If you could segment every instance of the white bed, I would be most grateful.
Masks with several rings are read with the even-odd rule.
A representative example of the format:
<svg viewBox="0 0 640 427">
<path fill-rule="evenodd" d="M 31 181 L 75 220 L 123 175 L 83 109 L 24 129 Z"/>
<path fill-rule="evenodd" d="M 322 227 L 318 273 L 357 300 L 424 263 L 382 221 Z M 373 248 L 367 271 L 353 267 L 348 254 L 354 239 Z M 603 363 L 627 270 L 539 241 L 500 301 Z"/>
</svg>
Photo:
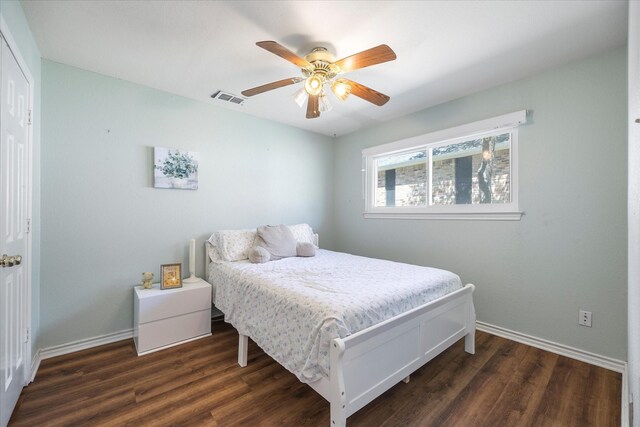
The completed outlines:
<svg viewBox="0 0 640 427">
<path fill-rule="evenodd" d="M 475 315 L 472 298 L 474 285 L 462 286 L 458 276 L 448 271 L 361 257 L 318 249 L 316 256 L 311 258 L 294 257 L 262 264 L 252 264 L 242 258 L 243 253 L 236 250 L 251 240 L 248 234 L 243 244 L 227 245 L 226 253 L 237 251 L 236 261 L 226 261 L 210 255 L 217 245 L 223 254 L 224 238 L 210 239 L 207 252 L 215 261 L 207 265 L 207 278 L 214 288 L 214 302 L 240 334 L 238 362 L 242 367 L 247 365 L 247 337 L 251 337 L 264 351 L 329 401 L 331 408 L 331 426 L 345 425 L 348 417 L 440 353 L 461 338 L 465 336 L 465 351 L 474 353 Z"/>
</svg>

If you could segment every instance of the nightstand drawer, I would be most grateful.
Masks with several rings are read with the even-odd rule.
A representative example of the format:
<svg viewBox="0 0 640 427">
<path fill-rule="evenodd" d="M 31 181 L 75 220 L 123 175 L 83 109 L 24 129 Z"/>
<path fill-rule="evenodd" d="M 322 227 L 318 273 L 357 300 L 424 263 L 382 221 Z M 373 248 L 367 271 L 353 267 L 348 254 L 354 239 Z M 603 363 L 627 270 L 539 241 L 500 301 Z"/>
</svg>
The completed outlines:
<svg viewBox="0 0 640 427">
<path fill-rule="evenodd" d="M 211 297 L 212 289 L 211 285 L 200 279 L 196 281 L 184 283 L 182 288 L 161 290 L 158 284 L 153 285 L 153 289 L 143 289 L 139 286 L 134 288 L 134 341 L 139 355 L 188 341 L 193 339 L 211 335 Z"/>
<path fill-rule="evenodd" d="M 192 284 L 185 284 L 182 288 L 166 290 L 152 289 L 138 292 L 138 299 L 135 303 L 139 305 L 138 310 L 139 317 L 137 318 L 139 324 L 143 324 L 163 319 L 207 309 L 208 311 L 211 306 L 211 287 L 207 282 Z"/>
<path fill-rule="evenodd" d="M 211 334 L 211 328 L 210 307 L 204 310 L 175 317 L 168 318 L 145 324 L 140 324 L 134 334 L 134 339 L 138 355 L 180 342 L 187 341 L 196 337 L 207 336 Z"/>
</svg>

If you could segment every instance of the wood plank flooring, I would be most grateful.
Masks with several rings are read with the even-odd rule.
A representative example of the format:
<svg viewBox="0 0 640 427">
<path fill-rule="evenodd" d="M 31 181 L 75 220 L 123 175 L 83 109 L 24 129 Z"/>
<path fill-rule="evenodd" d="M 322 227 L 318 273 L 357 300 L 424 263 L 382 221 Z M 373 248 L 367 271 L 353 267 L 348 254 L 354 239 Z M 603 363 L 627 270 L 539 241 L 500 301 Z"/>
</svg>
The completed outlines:
<svg viewBox="0 0 640 427">
<path fill-rule="evenodd" d="M 203 425 L 209 426 L 329 426 L 329 404 L 308 386 L 301 383 L 250 341 L 248 367 L 240 368 L 237 364 L 237 332 L 229 324 L 213 323 L 213 336 L 144 356 L 137 357 L 132 339 L 42 361 L 34 382 L 24 389 L 11 419 L 9 426 L 125 426 Z M 462 340 L 413 374 L 408 385 L 401 382 L 348 419 L 348 426 L 616 426 L 620 425 L 621 374 L 610 371 L 484 333 L 477 332 L 475 356 L 465 353 Z"/>
</svg>

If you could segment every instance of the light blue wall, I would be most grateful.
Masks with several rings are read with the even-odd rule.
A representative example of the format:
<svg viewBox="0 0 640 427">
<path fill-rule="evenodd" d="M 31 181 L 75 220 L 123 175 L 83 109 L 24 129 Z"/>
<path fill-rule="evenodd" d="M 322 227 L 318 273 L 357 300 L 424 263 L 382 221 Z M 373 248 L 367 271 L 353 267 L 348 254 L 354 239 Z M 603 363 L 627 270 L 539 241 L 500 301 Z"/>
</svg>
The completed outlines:
<svg viewBox="0 0 640 427">
<path fill-rule="evenodd" d="M 626 361 L 626 154 L 626 51 L 622 48 L 593 58 L 444 104 L 337 139 L 335 155 L 335 232 L 337 249 L 359 254 L 445 268 L 458 273 L 464 281 L 476 284 L 475 304 L 479 321 Z M 533 110 L 533 121 L 519 129 L 520 204 L 526 215 L 518 222 L 493 221 L 384 220 L 362 219 L 363 203 L 361 196 L 361 149 L 522 109 Z M 593 328 L 577 326 L 579 308 L 593 312 Z"/>
<path fill-rule="evenodd" d="M 261 224 L 309 222 L 320 233 L 323 246 L 331 246 L 333 187 L 333 139 L 86 71 L 43 60 L 42 237 L 42 348 L 132 328 L 132 287 L 139 282 L 143 271 L 153 271 L 159 279 L 160 264 L 181 262 L 186 270 L 188 263 L 188 238 L 197 238 L 197 274 L 204 278 L 204 241 L 216 229 L 254 227 Z M 198 191 L 154 189 L 152 180 L 153 146 L 174 147 L 197 152 L 200 157 Z"/>
<path fill-rule="evenodd" d="M 40 53 L 31 32 L 21 6 L 19 2 L 2 0 L 0 4 L 0 14 L 4 20 L 34 80 L 33 131 L 32 145 L 33 149 L 33 165 L 32 178 L 33 182 L 32 229 L 32 254 L 31 263 L 32 291 L 31 342 L 33 356 L 40 346 L 39 340 L 40 306 L 40 212 L 40 151 L 41 107 L 41 68 Z"/>
</svg>

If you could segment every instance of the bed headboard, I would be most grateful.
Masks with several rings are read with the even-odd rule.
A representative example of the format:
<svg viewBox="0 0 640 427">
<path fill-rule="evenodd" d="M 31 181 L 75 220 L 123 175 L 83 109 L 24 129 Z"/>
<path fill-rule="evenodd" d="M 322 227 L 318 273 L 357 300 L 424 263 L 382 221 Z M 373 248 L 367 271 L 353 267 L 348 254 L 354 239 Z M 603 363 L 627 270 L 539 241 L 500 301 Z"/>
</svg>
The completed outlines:
<svg viewBox="0 0 640 427">
<path fill-rule="evenodd" d="M 211 246 L 211 243 L 207 240 L 204 245 L 205 254 L 205 279 L 208 275 L 209 265 L 211 262 L 211 260 L 209 256 L 209 246 Z"/>
</svg>

